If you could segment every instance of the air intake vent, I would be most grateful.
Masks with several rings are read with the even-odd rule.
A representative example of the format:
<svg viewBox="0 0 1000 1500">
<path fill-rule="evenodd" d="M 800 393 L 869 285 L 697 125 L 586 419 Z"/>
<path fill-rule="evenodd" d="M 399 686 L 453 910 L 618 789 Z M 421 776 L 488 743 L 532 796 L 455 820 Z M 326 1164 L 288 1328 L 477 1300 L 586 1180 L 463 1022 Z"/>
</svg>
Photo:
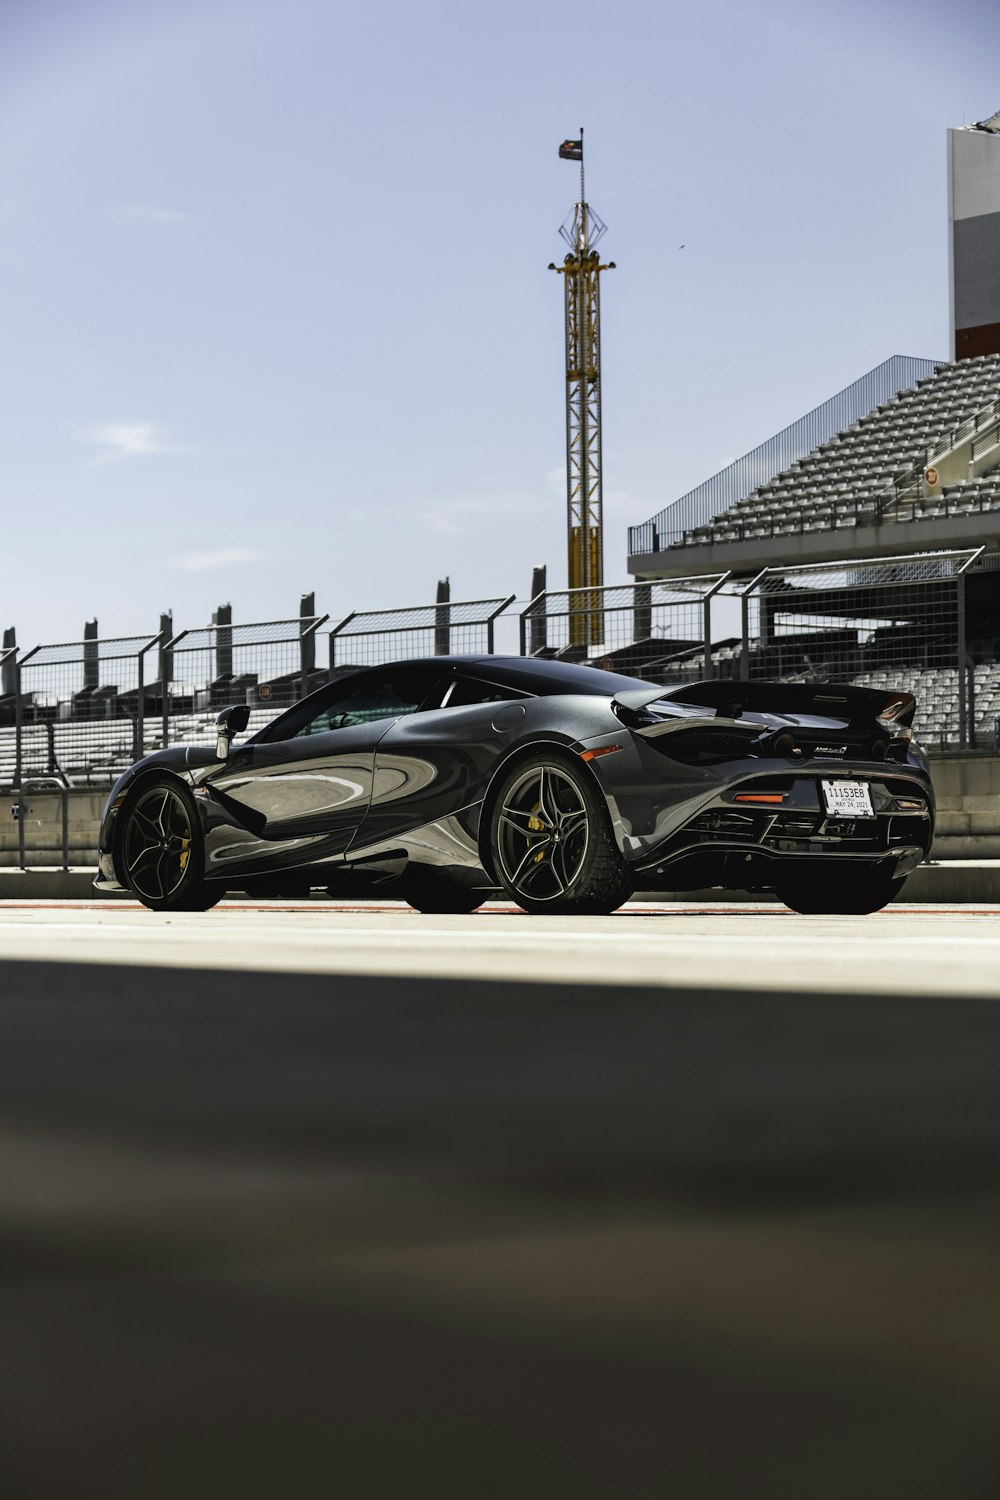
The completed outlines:
<svg viewBox="0 0 1000 1500">
<path fill-rule="evenodd" d="M 652 742 L 664 753 L 674 759 L 687 764 L 712 763 L 743 759 L 752 753 L 750 748 L 756 738 L 759 731 L 738 732 L 728 728 L 715 730 L 706 728 L 679 731 L 660 736 Z"/>
</svg>

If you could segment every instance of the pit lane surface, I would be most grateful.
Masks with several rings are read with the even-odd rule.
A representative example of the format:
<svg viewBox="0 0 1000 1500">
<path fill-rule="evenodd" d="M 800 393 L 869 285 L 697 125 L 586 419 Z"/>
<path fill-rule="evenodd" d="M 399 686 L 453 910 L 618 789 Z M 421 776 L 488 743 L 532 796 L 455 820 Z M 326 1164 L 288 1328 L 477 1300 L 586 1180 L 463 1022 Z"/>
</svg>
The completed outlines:
<svg viewBox="0 0 1000 1500">
<path fill-rule="evenodd" d="M 716 905 L 634 902 L 609 918 L 528 916 L 508 904 L 490 903 L 476 913 L 460 916 L 422 915 L 399 903 L 255 902 L 233 899 L 206 913 L 162 915 L 130 902 L 46 903 L 14 902 L 0 904 L 0 957 L 256 971 L 539 980 L 562 983 L 659 984 L 816 991 L 853 991 L 1000 997 L 1000 910 L 985 906 L 895 905 L 868 917 L 804 917 L 775 904 Z"/>
<path fill-rule="evenodd" d="M 1000 1006 L 996 1006 L 995 909 L 894 909 L 873 918 L 804 919 L 775 908 L 633 907 L 604 921 L 556 922 L 494 909 L 454 919 L 396 909 L 232 903 L 206 914 L 167 918 L 120 904 L 0 907 L 0 1483 L 15 1500 L 96 1494 L 110 1500 L 391 1500 L 428 1493 L 442 1499 L 681 1500 L 994 1500 L 999 1488 Z"/>
</svg>

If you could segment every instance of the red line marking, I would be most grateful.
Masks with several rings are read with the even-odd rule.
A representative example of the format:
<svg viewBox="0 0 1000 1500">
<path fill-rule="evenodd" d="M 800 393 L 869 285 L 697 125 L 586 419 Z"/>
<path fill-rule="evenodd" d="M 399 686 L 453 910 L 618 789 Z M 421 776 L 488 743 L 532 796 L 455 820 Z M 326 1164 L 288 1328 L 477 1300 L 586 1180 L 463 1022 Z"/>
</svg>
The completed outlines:
<svg viewBox="0 0 1000 1500">
<path fill-rule="evenodd" d="M 709 916 L 713 915 L 744 916 L 751 919 L 769 916 L 792 917 L 797 915 L 779 903 L 741 904 L 687 904 L 683 902 L 664 902 L 623 908 L 612 914 L 616 917 L 665 916 Z M 306 904 L 286 904 L 262 905 L 244 902 L 227 902 L 201 915 L 209 920 L 215 914 L 234 911 L 264 914 L 272 913 L 391 914 L 415 917 L 422 915 L 404 903 L 356 904 L 317 901 Z M 90 912 L 101 911 L 145 915 L 148 909 L 140 903 L 113 899 L 90 902 L 60 901 L 0 900 L 0 915 L 5 910 Z M 924 915 L 990 917 L 1000 916 L 1000 908 L 968 907 L 961 902 L 947 907 L 910 903 L 905 908 L 890 906 L 870 915 L 878 917 Z M 466 915 L 472 917 L 511 916 L 526 917 L 531 915 L 516 906 L 491 904 Z"/>
</svg>

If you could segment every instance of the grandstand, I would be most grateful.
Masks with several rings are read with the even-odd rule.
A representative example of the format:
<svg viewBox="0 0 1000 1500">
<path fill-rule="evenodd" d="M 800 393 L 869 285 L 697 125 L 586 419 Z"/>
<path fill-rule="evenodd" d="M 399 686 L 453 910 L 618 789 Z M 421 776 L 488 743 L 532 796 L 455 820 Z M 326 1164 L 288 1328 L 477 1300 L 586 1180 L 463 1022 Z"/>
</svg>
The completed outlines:
<svg viewBox="0 0 1000 1500">
<path fill-rule="evenodd" d="M 629 571 L 640 580 L 728 570 L 747 577 L 770 563 L 830 561 L 853 551 L 867 557 L 984 541 L 1000 548 L 1000 354 L 936 366 L 933 373 L 884 402 L 715 515 L 689 526 L 683 499 L 629 532 Z"/>
</svg>

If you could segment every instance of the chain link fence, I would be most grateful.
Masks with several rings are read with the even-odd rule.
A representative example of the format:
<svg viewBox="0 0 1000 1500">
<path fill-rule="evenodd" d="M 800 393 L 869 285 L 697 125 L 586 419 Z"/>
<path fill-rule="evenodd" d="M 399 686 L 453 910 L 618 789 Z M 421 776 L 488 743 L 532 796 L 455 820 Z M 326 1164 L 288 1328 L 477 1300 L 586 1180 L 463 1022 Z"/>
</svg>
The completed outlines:
<svg viewBox="0 0 1000 1500">
<path fill-rule="evenodd" d="M 238 625 L 225 618 L 208 626 L 183 631 L 161 646 L 158 691 L 158 737 L 160 744 L 197 743 L 214 738 L 214 722 L 221 709 L 235 703 L 246 703 L 251 711 L 247 734 L 252 734 L 293 703 L 327 681 L 327 669 L 316 661 L 316 644 L 319 630 L 329 617 L 324 615 Z"/>
<path fill-rule="evenodd" d="M 975 745 L 977 726 L 974 675 L 968 653 L 966 573 L 983 551 L 977 549 L 764 569 L 743 592 L 742 675 L 747 678 L 807 682 L 829 681 L 914 692 L 918 705 L 914 731 L 922 743 L 935 750 L 968 748 Z"/>
<path fill-rule="evenodd" d="M 461 654 L 494 654 L 494 623 L 515 601 L 515 595 L 470 601 L 442 601 L 434 604 L 392 609 L 351 613 L 329 633 L 330 672 L 423 656 Z"/>
<path fill-rule="evenodd" d="M 37 646 L 17 660 L 14 712 L 14 764 L 10 780 L 16 787 L 29 780 L 57 786 L 108 786 L 142 751 L 142 730 L 148 657 L 159 638 L 146 636 L 99 640 L 91 636 L 83 641 Z"/>
<path fill-rule="evenodd" d="M 547 590 L 532 600 L 520 615 L 520 654 L 581 662 L 657 681 L 668 681 L 678 670 L 689 678 L 693 667 L 695 676 L 712 675 L 711 646 L 713 636 L 712 603 L 730 577 L 726 572 L 596 589 Z M 580 619 L 599 621 L 597 645 L 576 644 L 590 633 L 579 628 Z"/>
<path fill-rule="evenodd" d="M 522 655 L 573 660 L 670 685 L 717 677 L 840 682 L 912 691 L 917 699 L 916 736 L 935 752 L 1000 751 L 1000 554 L 979 548 L 766 569 L 746 585 L 722 573 L 593 589 L 543 591 L 518 611 L 512 596 L 351 613 L 328 633 L 329 663 L 316 660 L 325 614 L 251 624 L 233 624 L 225 607 L 212 625 L 178 633 L 40 645 L 19 657 L 16 647 L 0 647 L 0 789 L 9 792 L 16 822 L 0 840 L 0 863 L 92 862 L 99 804 L 113 780 L 138 756 L 165 744 L 211 742 L 219 709 L 238 701 L 251 707 L 249 734 L 338 672 L 426 655 L 493 653 L 497 620 L 517 636 Z M 574 620 L 580 612 L 599 617 L 601 640 L 591 647 L 574 643 Z"/>
</svg>

